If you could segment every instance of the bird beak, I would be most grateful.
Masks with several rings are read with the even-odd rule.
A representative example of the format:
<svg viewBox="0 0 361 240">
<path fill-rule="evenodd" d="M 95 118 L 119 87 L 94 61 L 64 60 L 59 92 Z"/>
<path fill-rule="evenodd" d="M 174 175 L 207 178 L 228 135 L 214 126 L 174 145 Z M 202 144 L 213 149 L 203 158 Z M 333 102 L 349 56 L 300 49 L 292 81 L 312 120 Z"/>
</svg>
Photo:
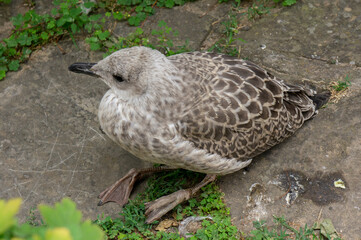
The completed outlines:
<svg viewBox="0 0 361 240">
<path fill-rule="evenodd" d="M 100 77 L 92 71 L 90 69 L 97 63 L 72 63 L 68 68 L 68 70 L 76 73 L 80 73 L 88 75 L 95 77 Z"/>
</svg>

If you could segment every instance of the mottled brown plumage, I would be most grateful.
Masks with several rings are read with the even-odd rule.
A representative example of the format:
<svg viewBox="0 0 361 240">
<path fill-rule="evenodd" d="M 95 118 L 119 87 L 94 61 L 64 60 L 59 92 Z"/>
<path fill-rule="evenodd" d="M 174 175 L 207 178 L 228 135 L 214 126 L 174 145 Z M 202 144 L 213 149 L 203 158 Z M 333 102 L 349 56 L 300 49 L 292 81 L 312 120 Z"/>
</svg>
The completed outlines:
<svg viewBox="0 0 361 240">
<path fill-rule="evenodd" d="M 314 95 L 313 91 L 300 86 L 288 85 L 277 79 L 269 73 L 251 62 L 220 54 L 195 52 L 168 57 L 179 69 L 186 69 L 183 80 L 184 82 L 189 81 L 188 85 L 197 90 L 193 97 L 194 104 L 185 112 L 179 121 L 178 128 L 183 137 L 193 142 L 196 147 L 207 150 L 208 152 L 218 154 L 226 158 L 235 158 L 242 160 L 251 158 L 273 146 L 292 134 L 296 130 L 302 126 L 303 122 L 313 116 L 315 112 L 315 107 L 309 96 Z M 186 75 L 192 73 L 196 73 L 191 79 Z"/>
<path fill-rule="evenodd" d="M 166 57 L 158 51 L 143 47 L 134 47 L 116 52 L 96 64 L 77 63 L 69 67 L 71 71 L 83 73 L 101 78 L 110 88 L 103 98 L 99 107 L 99 120 L 102 128 L 108 136 L 122 147 L 136 156 L 147 161 L 164 164 L 173 168 L 181 168 L 209 174 L 204 180 L 194 188 L 173 194 L 147 205 L 148 222 L 156 220 L 174 206 L 187 199 L 203 186 L 215 179 L 215 174 L 220 175 L 232 173 L 247 166 L 254 157 L 287 138 L 302 126 L 304 122 L 316 114 L 316 104 L 312 99 L 315 92 L 308 88 L 284 83 L 260 67 L 251 62 L 220 54 L 195 52 Z M 131 170 L 127 175 L 101 194 L 101 203 L 115 201 L 121 204 L 127 202 L 130 191 L 137 177 L 147 171 L 139 171 Z M 120 193 L 114 193 L 118 189 Z"/>
</svg>

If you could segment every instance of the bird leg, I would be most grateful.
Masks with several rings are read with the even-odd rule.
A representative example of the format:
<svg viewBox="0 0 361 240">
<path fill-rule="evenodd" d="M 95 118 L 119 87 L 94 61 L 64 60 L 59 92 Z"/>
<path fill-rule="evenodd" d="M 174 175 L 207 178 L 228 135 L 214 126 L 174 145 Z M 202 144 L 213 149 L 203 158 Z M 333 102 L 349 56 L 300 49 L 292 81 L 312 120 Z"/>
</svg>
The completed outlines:
<svg viewBox="0 0 361 240">
<path fill-rule="evenodd" d="M 142 178 L 146 175 L 150 173 L 158 172 L 175 169 L 170 167 L 165 166 L 156 167 L 148 168 L 137 170 L 133 168 L 129 170 L 127 174 L 105 190 L 99 195 L 100 200 L 97 206 L 100 206 L 108 202 L 116 202 L 121 206 L 125 205 L 128 201 L 134 185 L 136 181 Z"/>
<path fill-rule="evenodd" d="M 180 190 L 169 195 L 164 196 L 151 202 L 145 203 L 146 212 L 145 213 L 147 217 L 146 223 L 151 223 L 157 220 L 171 210 L 176 206 L 181 203 L 189 199 L 203 187 L 216 180 L 216 174 L 207 174 L 203 180 L 192 188 L 184 189 Z"/>
</svg>

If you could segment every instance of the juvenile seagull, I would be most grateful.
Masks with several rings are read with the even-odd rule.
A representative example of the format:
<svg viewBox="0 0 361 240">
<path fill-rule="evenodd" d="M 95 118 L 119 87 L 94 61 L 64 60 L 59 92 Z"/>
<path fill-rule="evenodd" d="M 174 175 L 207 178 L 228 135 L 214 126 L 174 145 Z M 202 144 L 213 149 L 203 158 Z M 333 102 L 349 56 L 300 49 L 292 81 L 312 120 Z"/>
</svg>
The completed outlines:
<svg viewBox="0 0 361 240">
<path fill-rule="evenodd" d="M 147 223 L 154 222 L 178 204 L 188 199 L 202 187 L 215 180 L 217 175 L 230 174 L 251 164 L 252 158 L 284 140 L 292 134 L 317 113 L 317 109 L 327 101 L 327 94 L 319 94 L 308 88 L 284 83 L 260 67 L 251 62 L 220 54 L 195 52 L 179 54 L 167 57 L 156 50 L 144 47 L 133 47 L 116 52 L 97 63 L 74 63 L 68 68 L 71 71 L 97 77 L 106 83 L 110 88 L 101 100 L 98 115 L 101 127 L 107 135 L 124 149 L 141 159 L 155 163 L 164 164 L 169 167 L 151 168 L 139 170 L 131 169 L 124 177 L 100 194 L 100 205 L 112 201 L 123 205 L 127 202 L 135 181 L 145 173 L 169 169 L 181 168 L 208 174 L 201 182 L 192 188 L 179 191 L 146 204 Z"/>
</svg>

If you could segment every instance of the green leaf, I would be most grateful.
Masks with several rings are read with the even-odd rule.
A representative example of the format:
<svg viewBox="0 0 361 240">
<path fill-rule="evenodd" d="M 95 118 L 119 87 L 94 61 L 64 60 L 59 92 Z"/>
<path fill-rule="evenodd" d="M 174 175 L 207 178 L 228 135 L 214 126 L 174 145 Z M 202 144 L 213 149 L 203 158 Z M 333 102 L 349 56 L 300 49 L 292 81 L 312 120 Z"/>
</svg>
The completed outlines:
<svg viewBox="0 0 361 240">
<path fill-rule="evenodd" d="M 81 222 L 82 215 L 80 211 L 76 209 L 76 204 L 68 198 L 64 198 L 60 203 L 56 203 L 54 208 L 49 206 L 43 205 L 39 205 L 39 210 L 42 216 L 44 221 L 48 228 L 52 228 L 59 229 L 66 228 L 70 231 L 72 239 L 77 240 L 85 240 L 90 239 L 95 240 L 99 240 L 103 239 L 104 234 L 96 224 L 92 224 L 89 220 L 82 223 Z M 57 238 L 60 239 L 66 239 L 66 230 L 61 232 L 65 238 Z"/>
<path fill-rule="evenodd" d="M 123 15 L 121 12 L 113 12 L 113 18 L 117 20 L 122 20 L 124 16 Z"/>
<path fill-rule="evenodd" d="M 6 75 L 6 71 L 4 70 L 0 70 L 0 80 L 3 80 L 4 79 Z M 0 221 L 1 221 L 1 220 L 0 219 Z"/>
<path fill-rule="evenodd" d="M 19 61 L 17 60 L 13 60 L 9 63 L 8 67 L 10 71 L 16 71 L 18 70 L 20 65 L 19 66 Z"/>
<path fill-rule="evenodd" d="M 7 49 L 8 51 L 8 56 L 12 56 L 16 55 L 17 52 L 15 48 L 9 48 Z"/>
<path fill-rule="evenodd" d="M 84 5 L 84 7 L 89 9 L 90 8 L 94 7 L 95 5 L 95 3 L 93 2 L 85 2 Z"/>
<path fill-rule="evenodd" d="M 146 16 L 147 15 L 143 12 L 138 12 L 136 16 L 132 16 L 128 19 L 128 23 L 133 26 L 139 26 L 141 22 L 145 20 Z"/>
<path fill-rule="evenodd" d="M 24 32 L 20 34 L 17 40 L 19 44 L 23 46 L 27 45 L 27 46 L 31 45 L 32 39 L 33 38 L 29 37 L 27 32 Z"/>
<path fill-rule="evenodd" d="M 296 4 L 297 0 L 284 0 L 282 4 L 284 6 L 290 6 Z"/>
<path fill-rule="evenodd" d="M 51 13 L 54 17 L 55 16 L 58 14 L 58 10 L 55 8 L 54 7 L 51 11 Z"/>
<path fill-rule="evenodd" d="M 77 32 L 79 28 L 78 27 L 75 23 L 72 23 L 71 25 L 71 29 L 73 33 L 76 33 Z"/>
<path fill-rule="evenodd" d="M 66 22 L 67 21 L 63 18 L 59 18 L 61 19 L 58 19 L 56 23 L 58 27 L 59 27 L 63 26 Z"/>
<path fill-rule="evenodd" d="M 105 40 L 110 36 L 110 32 L 108 31 L 101 32 L 101 30 L 97 35 L 99 39 L 104 41 Z"/>
<path fill-rule="evenodd" d="M 96 21 L 100 19 L 101 17 L 101 15 L 99 14 L 95 14 L 97 15 L 90 15 L 89 18 L 90 21 Z"/>
<path fill-rule="evenodd" d="M 135 8 L 135 12 L 138 12 L 136 13 L 141 12 L 143 11 L 143 6 L 140 5 Z"/>
<path fill-rule="evenodd" d="M 22 15 L 20 14 L 19 14 L 15 17 L 11 18 L 12 22 L 14 26 L 19 27 L 23 25 L 24 20 Z"/>
<path fill-rule="evenodd" d="M 90 46 L 91 50 L 95 51 L 100 49 L 101 47 L 102 46 L 98 43 L 96 43 L 92 42 L 91 44 L 90 42 Z"/>
<path fill-rule="evenodd" d="M 23 52 L 22 50 L 23 54 L 23 56 L 29 56 L 32 51 L 31 49 L 27 48 L 23 48 Z"/>
<path fill-rule="evenodd" d="M 170 8 L 174 7 L 174 0 L 166 0 L 165 3 L 165 7 Z"/>
<path fill-rule="evenodd" d="M 87 23 L 84 27 L 86 31 L 87 29 L 88 33 L 90 33 L 92 29 L 92 24 L 91 23 Z"/>
<path fill-rule="evenodd" d="M 69 14 L 72 18 L 76 18 L 82 11 L 81 8 L 73 8 L 69 10 Z"/>
<path fill-rule="evenodd" d="M 154 13 L 154 9 L 150 6 L 148 6 L 144 8 L 144 12 L 146 12 L 152 14 Z"/>
<path fill-rule="evenodd" d="M 49 37 L 48 33 L 44 32 L 42 32 L 41 35 L 40 35 L 43 40 L 47 40 Z"/>
<path fill-rule="evenodd" d="M 16 223 L 15 215 L 16 215 L 20 207 L 21 203 L 21 198 L 16 198 L 18 199 L 12 199 L 6 202 L 4 200 L 0 200 L 0 234 L 1 236 L 5 231 Z M 0 71 L 0 79 L 3 79 L 5 76 L 5 71 Z"/>
<path fill-rule="evenodd" d="M 47 25 L 47 29 L 51 29 L 55 27 L 55 21 L 50 21 Z"/>
<path fill-rule="evenodd" d="M 41 205 L 39 206 L 39 210 L 41 214 L 43 217 L 45 223 L 50 227 L 61 227 L 70 225 L 75 224 L 80 224 L 82 216 L 81 212 L 77 210 L 76 209 L 76 204 L 69 199 L 67 198 L 66 198 L 61 201 L 61 203 L 56 203 L 54 208 L 50 207 L 51 206 Z"/>
<path fill-rule="evenodd" d="M 18 43 L 18 42 L 14 37 L 14 35 L 10 36 L 8 39 L 4 39 L 4 41 L 10 49 L 12 47 L 17 47 Z"/>
</svg>

